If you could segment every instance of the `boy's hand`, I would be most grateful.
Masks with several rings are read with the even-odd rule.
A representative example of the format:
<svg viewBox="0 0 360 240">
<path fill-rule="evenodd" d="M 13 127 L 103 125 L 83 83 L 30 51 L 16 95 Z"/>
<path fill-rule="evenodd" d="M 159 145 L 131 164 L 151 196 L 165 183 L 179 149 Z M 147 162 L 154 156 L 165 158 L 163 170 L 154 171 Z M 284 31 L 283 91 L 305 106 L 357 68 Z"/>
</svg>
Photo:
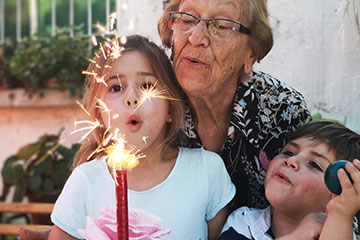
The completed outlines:
<svg viewBox="0 0 360 240">
<path fill-rule="evenodd" d="M 293 231 L 279 238 L 275 238 L 278 240 L 314 240 L 318 239 L 322 230 L 324 223 L 326 219 L 327 215 L 326 213 L 319 212 L 317 213 L 311 213 L 304 217 L 301 221 L 296 227 Z"/>
<path fill-rule="evenodd" d="M 340 195 L 333 194 L 332 198 L 329 202 L 326 207 L 326 211 L 329 215 L 334 216 L 346 220 L 352 220 L 354 216 L 360 209 L 360 160 L 355 159 L 352 163 L 350 162 L 345 165 L 345 169 L 350 175 L 353 181 L 352 184 L 346 173 L 343 169 L 339 169 L 337 174 L 342 188 L 342 191 Z"/>
</svg>

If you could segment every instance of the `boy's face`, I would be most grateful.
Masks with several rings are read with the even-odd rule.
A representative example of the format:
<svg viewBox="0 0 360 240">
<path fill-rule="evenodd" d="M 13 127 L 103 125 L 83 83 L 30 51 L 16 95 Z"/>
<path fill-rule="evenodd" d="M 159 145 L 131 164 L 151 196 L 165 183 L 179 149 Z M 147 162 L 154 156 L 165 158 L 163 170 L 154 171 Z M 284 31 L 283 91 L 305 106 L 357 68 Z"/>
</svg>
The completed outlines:
<svg viewBox="0 0 360 240">
<path fill-rule="evenodd" d="M 330 150 L 327 144 L 318 142 L 308 138 L 302 137 L 289 142 L 283 149 L 281 153 L 272 160 L 270 162 L 265 181 L 265 190 L 267 199 L 275 209 L 293 214 L 298 216 L 305 215 L 311 212 L 315 212 L 324 211 L 327 203 L 331 197 L 331 193 L 327 188 L 324 181 L 324 172 L 329 165 L 336 160 L 334 152 Z"/>
</svg>

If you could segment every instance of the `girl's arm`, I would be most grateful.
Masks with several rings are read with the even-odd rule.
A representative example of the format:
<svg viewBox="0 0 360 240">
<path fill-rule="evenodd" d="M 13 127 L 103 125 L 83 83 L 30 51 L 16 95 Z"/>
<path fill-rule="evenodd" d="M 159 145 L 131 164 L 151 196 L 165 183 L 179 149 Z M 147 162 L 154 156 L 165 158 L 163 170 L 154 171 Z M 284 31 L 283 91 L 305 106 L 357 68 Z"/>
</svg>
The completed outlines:
<svg viewBox="0 0 360 240">
<path fill-rule="evenodd" d="M 220 235 L 222 229 L 229 214 L 228 206 L 226 206 L 218 212 L 214 218 L 207 222 L 208 226 L 208 238 L 209 240 L 218 239 L 218 238 Z"/>
<path fill-rule="evenodd" d="M 49 236 L 48 240 L 78 240 L 78 239 L 70 235 L 64 231 L 60 228 L 55 225 L 54 226 L 51 231 Z"/>
<path fill-rule="evenodd" d="M 341 195 L 333 195 L 333 197 L 326 206 L 326 210 L 328 214 L 322 231 L 320 236 L 320 240 L 345 239 L 353 240 L 353 231 L 352 226 L 353 218 L 356 213 L 360 208 L 360 160 L 354 160 L 353 163 L 346 163 L 345 168 L 350 175 L 354 183 L 352 183 L 343 169 L 338 170 L 338 176 L 342 187 L 342 191 Z"/>
</svg>

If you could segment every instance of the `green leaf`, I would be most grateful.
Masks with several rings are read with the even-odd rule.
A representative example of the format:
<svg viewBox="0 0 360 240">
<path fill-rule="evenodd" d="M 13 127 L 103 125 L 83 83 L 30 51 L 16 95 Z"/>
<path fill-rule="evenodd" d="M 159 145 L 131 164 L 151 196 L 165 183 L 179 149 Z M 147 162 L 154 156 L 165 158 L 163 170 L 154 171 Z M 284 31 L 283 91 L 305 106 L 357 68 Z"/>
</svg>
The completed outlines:
<svg viewBox="0 0 360 240">
<path fill-rule="evenodd" d="M 41 145 L 38 143 L 34 143 L 26 145 L 25 146 L 20 148 L 16 155 L 20 159 L 22 159 L 26 161 L 32 157 L 32 156 L 36 154 L 40 151 Z"/>
<path fill-rule="evenodd" d="M 10 186 L 16 184 L 21 180 L 24 175 L 24 171 L 23 166 L 22 164 L 16 156 L 12 156 L 5 160 L 5 162 L 2 171 L 2 175 L 4 182 Z"/>
<path fill-rule="evenodd" d="M 67 167 L 65 163 L 63 162 L 58 162 L 54 168 L 53 174 L 51 176 L 52 179 L 57 189 L 62 189 L 65 183 L 71 172 L 71 169 Z"/>
<path fill-rule="evenodd" d="M 321 118 L 321 114 L 319 113 L 314 113 L 316 114 L 312 115 L 312 120 L 315 121 L 322 119 Z"/>
<path fill-rule="evenodd" d="M 44 178 L 43 187 L 42 186 L 43 191 L 44 191 L 48 192 L 54 190 L 55 185 L 53 181 L 51 180 L 53 179 L 46 178 L 45 180 Z"/>
<path fill-rule="evenodd" d="M 21 202 L 23 199 L 26 193 L 26 187 L 27 185 L 25 179 L 22 179 L 22 180 L 21 184 L 18 184 L 15 188 L 15 190 L 13 200 L 15 202 Z"/>
<path fill-rule="evenodd" d="M 42 182 L 42 180 L 41 176 L 37 175 L 34 175 L 29 177 L 29 182 L 28 187 L 30 192 L 36 192 L 40 190 Z"/>
<path fill-rule="evenodd" d="M 43 161 L 39 164 L 38 165 L 34 165 L 33 170 L 34 175 L 43 175 L 47 173 L 52 166 L 53 165 L 52 162 L 57 160 L 53 159 L 51 156 L 47 156 L 49 157 L 46 157 L 44 161 Z"/>
</svg>

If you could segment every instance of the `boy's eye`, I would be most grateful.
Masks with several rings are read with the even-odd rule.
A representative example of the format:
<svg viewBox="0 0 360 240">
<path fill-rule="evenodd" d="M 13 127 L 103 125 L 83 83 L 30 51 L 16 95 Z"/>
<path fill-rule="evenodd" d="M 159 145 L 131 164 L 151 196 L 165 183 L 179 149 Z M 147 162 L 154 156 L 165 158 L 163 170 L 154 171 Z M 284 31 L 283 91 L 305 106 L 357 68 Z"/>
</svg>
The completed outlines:
<svg viewBox="0 0 360 240">
<path fill-rule="evenodd" d="M 110 87 L 110 91 L 113 92 L 118 92 L 123 90 L 124 88 L 122 86 L 118 85 L 114 85 Z"/>
<path fill-rule="evenodd" d="M 310 161 L 308 164 L 310 167 L 320 171 L 323 172 L 323 169 L 318 165 L 320 164 L 318 164 L 314 161 Z"/>
<path fill-rule="evenodd" d="M 290 157 L 295 155 L 292 151 L 288 150 L 287 150 L 283 152 L 284 155 L 289 156 L 290 156 Z"/>
</svg>

